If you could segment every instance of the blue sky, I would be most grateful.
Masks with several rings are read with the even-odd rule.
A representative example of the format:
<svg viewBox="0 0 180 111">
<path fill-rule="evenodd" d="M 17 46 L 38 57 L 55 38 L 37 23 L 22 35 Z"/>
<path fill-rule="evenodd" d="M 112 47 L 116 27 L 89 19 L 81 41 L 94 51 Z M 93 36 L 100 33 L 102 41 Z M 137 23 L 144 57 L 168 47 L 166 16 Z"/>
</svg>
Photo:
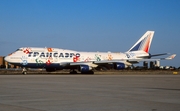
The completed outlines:
<svg viewBox="0 0 180 111">
<path fill-rule="evenodd" d="M 166 52 L 171 53 L 176 53 L 177 55 L 175 59 L 170 61 L 162 61 L 160 65 L 170 65 L 178 67 L 180 66 L 180 58 L 179 57 L 180 53 L 179 49 L 180 33 L 180 0 L 0 0 L 0 55 L 4 56 L 14 51 L 20 47 L 51 47 L 62 48 L 81 51 L 101 51 L 124 52 L 128 50 L 147 30 L 151 30 L 155 31 L 154 39 L 153 39 L 150 51 L 150 53 L 162 53 Z"/>
</svg>

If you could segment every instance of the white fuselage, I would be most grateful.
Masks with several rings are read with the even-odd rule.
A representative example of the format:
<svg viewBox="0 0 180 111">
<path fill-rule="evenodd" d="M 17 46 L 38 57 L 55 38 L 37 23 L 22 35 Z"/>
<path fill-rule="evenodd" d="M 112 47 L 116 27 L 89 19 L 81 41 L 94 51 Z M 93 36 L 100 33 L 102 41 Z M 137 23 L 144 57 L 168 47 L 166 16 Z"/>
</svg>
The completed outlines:
<svg viewBox="0 0 180 111">
<path fill-rule="evenodd" d="M 19 64 L 25 67 L 28 67 L 34 65 L 37 67 L 42 67 L 43 64 L 49 65 L 53 64 L 57 64 L 62 65 L 66 63 L 76 63 L 81 62 L 86 63 L 97 61 L 111 61 L 116 60 L 121 61 L 125 61 L 129 59 L 137 59 L 136 57 L 136 53 L 130 52 L 132 53 L 123 53 L 117 52 L 119 53 L 103 52 L 79 52 L 71 50 L 67 50 L 55 48 L 29 48 L 25 47 L 27 48 L 21 48 L 16 51 L 5 58 L 6 60 L 7 61 L 13 64 Z M 96 67 L 98 65 L 88 64 L 89 65 L 92 67 Z M 143 55 L 144 57 L 144 52 Z"/>
<path fill-rule="evenodd" d="M 84 62 L 95 61 L 108 60 L 119 59 L 123 59 L 127 58 L 127 55 L 123 53 L 115 53 L 107 52 L 109 53 L 101 52 L 79 52 L 71 50 L 66 50 L 53 48 L 53 50 L 47 50 L 47 48 L 19 48 L 21 49 L 13 53 L 6 57 L 9 57 L 5 59 L 10 59 L 10 62 L 13 63 L 21 63 L 25 60 L 27 60 L 27 63 L 45 63 L 49 60 L 53 62 L 51 63 L 71 62 Z"/>
</svg>

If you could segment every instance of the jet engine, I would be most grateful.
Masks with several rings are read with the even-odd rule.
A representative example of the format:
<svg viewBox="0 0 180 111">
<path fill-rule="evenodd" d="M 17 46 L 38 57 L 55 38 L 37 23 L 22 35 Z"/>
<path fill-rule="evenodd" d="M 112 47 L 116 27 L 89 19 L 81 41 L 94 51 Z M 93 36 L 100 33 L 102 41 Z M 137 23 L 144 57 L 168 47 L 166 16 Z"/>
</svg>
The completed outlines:
<svg viewBox="0 0 180 111">
<path fill-rule="evenodd" d="M 82 73 L 91 74 L 95 73 L 92 71 L 92 67 L 91 67 L 87 65 L 80 65 L 78 68 L 78 70 Z"/>
<path fill-rule="evenodd" d="M 119 70 L 125 69 L 126 67 L 127 66 L 123 63 L 114 63 L 114 69 Z"/>
</svg>

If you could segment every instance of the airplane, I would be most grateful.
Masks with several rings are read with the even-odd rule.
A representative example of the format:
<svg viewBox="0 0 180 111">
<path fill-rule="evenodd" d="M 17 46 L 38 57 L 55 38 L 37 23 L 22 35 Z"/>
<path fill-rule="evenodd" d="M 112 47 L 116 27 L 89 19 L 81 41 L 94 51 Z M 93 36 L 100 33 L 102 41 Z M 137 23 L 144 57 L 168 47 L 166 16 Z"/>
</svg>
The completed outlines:
<svg viewBox="0 0 180 111">
<path fill-rule="evenodd" d="M 23 47 L 18 49 L 14 52 L 5 57 L 5 61 L 6 61 L 11 64 L 23 67 L 23 71 L 22 72 L 23 74 L 27 74 L 27 68 L 44 68 L 49 72 L 65 69 L 70 69 L 70 74 L 76 74 L 78 70 L 79 71 L 83 74 L 94 74 L 94 69 L 98 67 L 102 67 L 113 66 L 113 68 L 119 70 L 124 69 L 128 67 L 133 66 L 133 64 L 138 63 L 142 61 L 154 61 L 165 60 L 169 60 L 173 59 L 176 55 L 177 54 L 174 54 L 166 58 L 151 59 L 151 57 L 165 55 L 169 53 L 155 54 L 153 55 L 149 53 L 149 51 L 154 34 L 154 31 L 147 31 L 129 50 L 123 53 L 121 52 L 116 53 L 108 52 L 86 52 L 70 50 L 63 49 L 57 48 L 49 48 L 27 47 Z"/>
</svg>

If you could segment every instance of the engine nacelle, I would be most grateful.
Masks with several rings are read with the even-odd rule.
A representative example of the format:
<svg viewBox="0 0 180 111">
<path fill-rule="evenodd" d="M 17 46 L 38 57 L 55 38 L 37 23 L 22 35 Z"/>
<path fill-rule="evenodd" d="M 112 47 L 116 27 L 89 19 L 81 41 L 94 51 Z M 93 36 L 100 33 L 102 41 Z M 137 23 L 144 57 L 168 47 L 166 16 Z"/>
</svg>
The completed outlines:
<svg viewBox="0 0 180 111">
<path fill-rule="evenodd" d="M 90 66 L 86 65 L 80 65 L 78 69 L 80 72 L 87 72 L 91 70 L 92 68 Z"/>
<path fill-rule="evenodd" d="M 127 66 L 123 63 L 114 63 L 114 69 L 119 70 L 125 69 L 126 67 Z"/>
</svg>

